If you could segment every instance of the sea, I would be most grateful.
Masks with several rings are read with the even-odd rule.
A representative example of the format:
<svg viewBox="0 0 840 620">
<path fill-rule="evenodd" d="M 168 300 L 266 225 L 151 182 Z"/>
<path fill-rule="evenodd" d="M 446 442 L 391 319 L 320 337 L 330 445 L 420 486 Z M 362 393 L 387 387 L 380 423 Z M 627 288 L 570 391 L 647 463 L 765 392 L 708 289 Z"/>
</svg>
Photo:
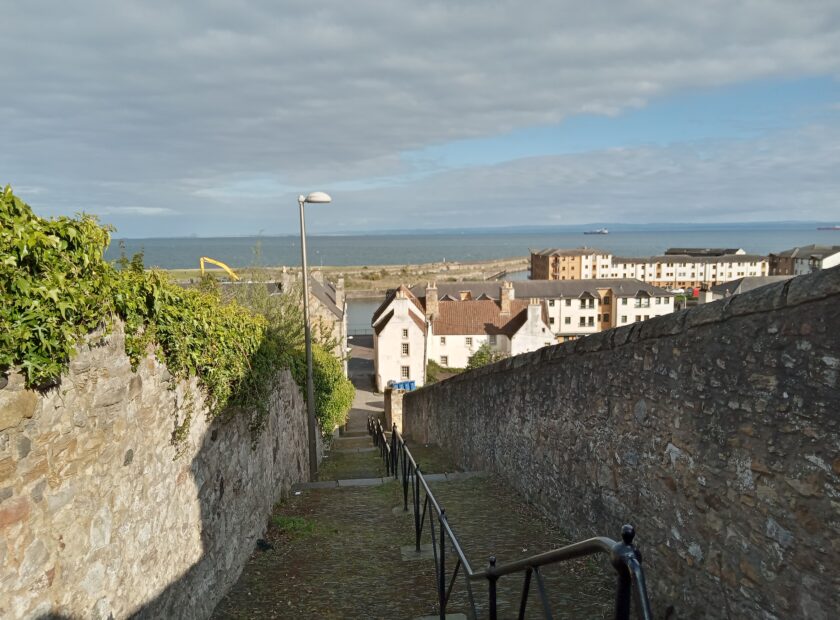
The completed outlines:
<svg viewBox="0 0 840 620">
<path fill-rule="evenodd" d="M 409 265 L 432 262 L 468 262 L 527 256 L 530 249 L 594 247 L 608 251 L 617 256 L 648 256 L 663 253 L 668 247 L 710 247 L 743 248 L 747 253 L 766 254 L 808 244 L 840 245 L 840 231 L 825 231 L 793 226 L 788 229 L 758 230 L 671 230 L 612 232 L 606 235 L 585 235 L 579 232 L 545 233 L 496 231 L 492 232 L 352 235 L 307 235 L 309 266 L 350 266 Z M 146 266 L 166 269 L 197 268 L 200 257 L 206 256 L 225 262 L 234 269 L 251 266 L 298 266 L 300 262 L 300 240 L 294 236 L 244 236 L 209 238 L 154 238 L 114 240 L 106 253 L 106 259 L 115 260 L 123 250 L 128 257 L 143 251 Z M 351 334 L 369 333 L 371 316 L 382 300 L 351 300 L 348 305 L 348 329 Z M 507 275 L 508 279 L 527 279 L 527 270 Z"/>
<path fill-rule="evenodd" d="M 806 244 L 840 244 L 840 231 L 819 231 L 812 227 L 783 230 L 693 230 L 612 232 L 606 235 L 585 235 L 581 233 L 529 233 L 497 231 L 493 233 L 360 235 L 307 235 L 309 266 L 351 266 L 402 265 L 444 261 L 466 262 L 527 256 L 530 249 L 592 247 L 609 251 L 616 256 L 648 256 L 663 253 L 668 247 L 713 247 L 742 248 L 749 253 L 764 254 Z M 114 240 L 106 253 L 106 259 L 113 260 L 119 257 L 121 243 L 128 257 L 143 251 L 146 266 L 167 269 L 198 268 L 199 257 L 206 256 L 225 262 L 234 269 L 251 266 L 296 266 L 300 264 L 300 241 L 298 236 L 154 238 Z"/>
</svg>

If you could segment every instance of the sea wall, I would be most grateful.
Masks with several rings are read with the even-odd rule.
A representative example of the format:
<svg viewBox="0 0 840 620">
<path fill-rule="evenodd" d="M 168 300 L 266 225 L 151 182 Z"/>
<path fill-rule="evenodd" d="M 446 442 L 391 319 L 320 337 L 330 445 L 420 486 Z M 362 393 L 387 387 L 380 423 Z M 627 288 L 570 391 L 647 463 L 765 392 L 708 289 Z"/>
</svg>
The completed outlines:
<svg viewBox="0 0 840 620">
<path fill-rule="evenodd" d="M 195 383 L 175 382 L 165 367 L 149 355 L 133 372 L 124 351 L 122 327 L 118 325 L 114 333 L 82 347 L 58 386 L 42 393 L 24 389 L 21 375 L 12 374 L 0 397 L 0 618 L 66 617 L 71 618 L 205 618 L 236 579 L 264 528 L 270 508 L 294 483 L 308 478 L 305 405 L 290 375 L 284 372 L 271 399 L 267 426 L 253 442 L 246 415 L 232 416 L 229 422 L 207 420 L 203 399 Z M 173 430 L 190 416 L 189 434 L 177 446 L 172 443 Z"/>
<path fill-rule="evenodd" d="M 622 523 L 631 521 L 636 526 L 657 617 L 833 618 L 840 606 L 840 446 L 840 269 L 835 268 L 759 289 L 721 301 L 522 355 L 405 395 L 403 420 L 408 436 L 418 441 L 438 443 L 455 454 L 465 468 L 495 471 L 579 538 L 602 534 L 616 538 Z"/>
</svg>

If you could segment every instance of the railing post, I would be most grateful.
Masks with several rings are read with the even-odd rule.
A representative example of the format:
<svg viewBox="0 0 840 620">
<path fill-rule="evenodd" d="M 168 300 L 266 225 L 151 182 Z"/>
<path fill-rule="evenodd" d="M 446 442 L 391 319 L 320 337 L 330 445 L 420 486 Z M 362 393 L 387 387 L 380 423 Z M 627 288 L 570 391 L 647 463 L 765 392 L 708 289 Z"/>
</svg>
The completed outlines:
<svg viewBox="0 0 840 620">
<path fill-rule="evenodd" d="M 446 610 L 446 587 L 445 564 L 445 531 L 444 522 L 446 518 L 444 509 L 441 509 L 441 513 L 439 518 L 440 532 L 440 569 L 438 575 L 439 581 L 438 585 L 439 595 L 440 619 L 445 620 Z"/>
<path fill-rule="evenodd" d="M 631 587 L 632 583 L 628 561 L 639 561 L 641 556 L 632 544 L 635 534 L 634 526 L 626 523 L 622 528 L 621 537 L 623 542 L 618 542 L 613 546 L 611 554 L 611 561 L 617 573 L 615 608 L 615 620 L 629 620 L 630 612 Z"/>
<path fill-rule="evenodd" d="M 392 429 L 392 439 L 391 443 L 392 447 L 391 453 L 392 467 L 392 473 L 395 479 L 399 478 L 398 477 L 397 467 L 398 463 L 398 457 L 397 448 L 398 444 L 397 435 L 397 427 L 394 422 Z"/>
<path fill-rule="evenodd" d="M 489 558 L 489 567 L 487 572 L 488 576 L 489 604 L 489 616 L 490 620 L 497 620 L 497 601 L 496 582 L 498 578 L 495 574 L 496 558 L 494 555 Z"/>
<path fill-rule="evenodd" d="M 414 474 L 414 512 L 415 522 L 416 544 L 416 552 L 420 553 L 421 522 L 420 524 L 420 479 L 419 481 L 420 469 L 419 464 L 416 464 Z"/>
<path fill-rule="evenodd" d="M 404 502 L 404 512 L 407 512 L 408 500 L 408 460 L 406 457 L 406 447 L 403 441 L 401 445 L 402 459 L 403 488 Z"/>
</svg>

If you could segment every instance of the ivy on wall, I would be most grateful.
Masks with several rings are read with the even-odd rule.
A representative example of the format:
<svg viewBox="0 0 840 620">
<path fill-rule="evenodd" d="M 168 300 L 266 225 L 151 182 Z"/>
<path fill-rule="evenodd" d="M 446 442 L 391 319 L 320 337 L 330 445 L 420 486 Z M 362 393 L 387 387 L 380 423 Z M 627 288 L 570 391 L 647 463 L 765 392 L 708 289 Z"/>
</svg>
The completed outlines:
<svg viewBox="0 0 840 620">
<path fill-rule="evenodd" d="M 301 352 L 292 348 L 262 314 L 252 312 L 233 300 L 224 303 L 212 289 L 184 289 L 171 282 L 164 272 L 143 270 L 142 260 L 121 261 L 119 270 L 103 259 L 110 240 L 110 229 L 100 226 L 93 216 L 45 220 L 37 215 L 6 186 L 0 198 L 0 372 L 19 367 L 29 388 L 46 387 L 55 383 L 66 368 L 79 343 L 94 329 L 108 329 L 114 315 L 125 321 L 126 352 L 135 366 L 146 354 L 150 345 L 177 380 L 195 375 L 206 394 L 211 416 L 225 411 L 248 410 L 253 430 L 260 430 L 266 418 L 269 395 L 280 367 L 290 367 L 299 385 L 305 385 L 305 371 L 301 375 L 300 362 Z M 329 431 L 343 419 L 352 401 L 353 387 L 342 375 L 339 381 L 333 370 L 341 364 L 322 350 L 315 355 L 316 409 L 323 429 Z"/>
</svg>

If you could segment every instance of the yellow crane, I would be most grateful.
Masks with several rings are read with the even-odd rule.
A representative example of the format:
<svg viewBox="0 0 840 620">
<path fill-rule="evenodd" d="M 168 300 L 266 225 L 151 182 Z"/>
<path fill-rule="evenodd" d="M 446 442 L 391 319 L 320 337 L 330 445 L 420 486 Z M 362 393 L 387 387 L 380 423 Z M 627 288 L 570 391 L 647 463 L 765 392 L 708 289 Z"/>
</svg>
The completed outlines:
<svg viewBox="0 0 840 620">
<path fill-rule="evenodd" d="M 225 270 L 230 276 L 232 280 L 237 281 L 241 278 L 235 274 L 233 270 L 224 263 L 220 261 L 207 257 L 200 257 L 200 267 L 202 276 L 206 275 L 205 274 L 205 263 L 209 263 L 217 266 Z"/>
</svg>

